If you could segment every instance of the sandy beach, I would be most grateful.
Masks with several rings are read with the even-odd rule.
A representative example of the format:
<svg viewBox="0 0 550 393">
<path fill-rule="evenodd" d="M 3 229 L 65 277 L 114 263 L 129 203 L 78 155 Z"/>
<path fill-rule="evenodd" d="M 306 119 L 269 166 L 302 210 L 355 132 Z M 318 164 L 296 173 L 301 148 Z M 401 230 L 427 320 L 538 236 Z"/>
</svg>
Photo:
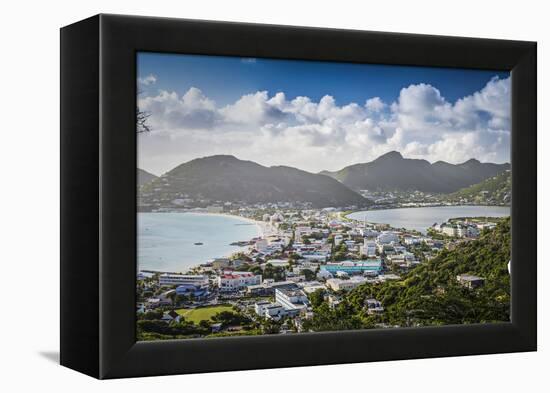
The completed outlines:
<svg viewBox="0 0 550 393">
<path fill-rule="evenodd" d="M 189 212 L 195 214 L 201 214 L 213 216 L 231 217 L 243 221 L 256 225 L 259 231 L 259 237 L 265 238 L 271 236 L 278 234 L 278 230 L 271 223 L 263 221 L 259 221 L 249 218 L 233 214 L 220 213 L 198 212 Z M 247 240 L 246 238 L 242 240 Z"/>
</svg>

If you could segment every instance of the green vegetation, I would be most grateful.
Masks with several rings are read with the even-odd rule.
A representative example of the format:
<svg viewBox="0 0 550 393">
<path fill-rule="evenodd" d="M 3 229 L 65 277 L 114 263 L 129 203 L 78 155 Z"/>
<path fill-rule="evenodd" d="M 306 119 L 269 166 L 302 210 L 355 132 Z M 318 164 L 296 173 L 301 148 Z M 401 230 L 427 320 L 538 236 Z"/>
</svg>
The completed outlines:
<svg viewBox="0 0 550 393">
<path fill-rule="evenodd" d="M 183 309 L 175 310 L 177 313 L 185 318 L 185 320 L 193 322 L 198 323 L 202 320 L 211 320 L 217 314 L 223 312 L 232 311 L 233 307 L 229 305 L 218 305 L 220 306 L 204 307 L 192 309 Z"/>
<path fill-rule="evenodd" d="M 348 249 L 345 243 L 343 242 L 338 245 L 339 246 L 334 246 L 333 253 L 333 260 L 336 261 L 341 261 L 347 259 Z"/>
<path fill-rule="evenodd" d="M 290 167 L 282 166 L 265 167 L 254 162 L 240 160 L 233 156 L 225 155 L 218 155 L 191 160 L 181 164 L 163 175 L 143 185 L 140 191 L 140 201 L 148 206 L 163 207 L 174 207 L 172 201 L 176 199 L 192 199 L 188 206 L 202 206 L 207 204 L 198 201 L 217 200 L 233 202 L 264 203 L 285 201 L 310 205 L 316 207 L 341 206 L 369 206 L 369 201 L 331 177 L 311 173 Z"/>
<path fill-rule="evenodd" d="M 263 270 L 261 274 L 262 274 L 263 279 L 273 279 L 276 281 L 283 281 L 285 278 L 285 269 L 282 267 L 275 267 L 271 264 L 268 262 Z"/>
<path fill-rule="evenodd" d="M 175 310 L 177 314 L 182 316 L 179 321 L 174 320 L 166 322 L 161 320 L 164 313 L 161 311 L 150 311 L 142 315 L 138 315 L 137 326 L 137 336 L 139 341 L 189 338 L 207 336 L 233 335 L 250 334 L 258 334 L 258 326 L 247 316 L 242 314 L 232 307 L 227 305 L 219 305 L 221 306 L 208 307 L 186 310 L 185 309 Z M 212 324 L 219 323 L 222 331 L 214 332 Z"/>
<path fill-rule="evenodd" d="M 505 171 L 495 176 L 473 185 L 469 187 L 463 188 L 456 192 L 449 195 L 448 198 L 451 201 L 459 201 L 464 200 L 470 203 L 494 205 L 509 205 L 511 201 L 510 197 L 511 193 L 511 171 Z"/>
<path fill-rule="evenodd" d="M 424 263 L 407 274 L 402 281 L 390 281 L 374 284 L 365 284 L 344 295 L 340 304 L 332 310 L 325 301 L 320 299 L 320 293 L 311 294 L 310 300 L 314 309 L 314 317 L 305 323 L 305 327 L 314 331 L 371 328 L 379 326 L 417 326 L 501 322 L 510 321 L 510 279 L 507 268 L 510 257 L 510 218 L 500 219 L 496 228 L 492 230 L 485 230 L 477 240 L 459 243 L 453 250 L 444 250 L 433 259 Z M 484 285 L 476 289 L 469 289 L 458 283 L 456 277 L 461 274 L 472 274 L 485 279 Z M 385 310 L 380 313 L 370 313 L 366 305 L 366 299 L 375 299 L 381 302 Z"/>
<path fill-rule="evenodd" d="M 354 190 L 361 190 L 410 191 L 414 190 L 433 193 L 450 193 L 497 175 L 510 168 L 509 164 L 482 163 L 474 159 L 455 165 L 441 161 L 431 164 L 427 161 L 423 160 L 403 158 L 399 152 L 391 151 L 370 162 L 350 165 L 336 172 L 323 171 L 320 173 L 334 178 Z"/>
</svg>

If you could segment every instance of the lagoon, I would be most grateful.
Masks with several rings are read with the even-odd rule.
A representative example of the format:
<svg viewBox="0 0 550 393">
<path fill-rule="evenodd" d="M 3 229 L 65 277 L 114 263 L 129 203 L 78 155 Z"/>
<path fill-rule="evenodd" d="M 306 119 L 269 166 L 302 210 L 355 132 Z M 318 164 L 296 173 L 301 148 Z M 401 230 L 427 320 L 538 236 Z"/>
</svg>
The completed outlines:
<svg viewBox="0 0 550 393">
<path fill-rule="evenodd" d="M 494 206 L 437 206 L 433 207 L 403 208 L 354 212 L 346 216 L 349 218 L 356 220 L 364 221 L 366 216 L 367 222 L 388 224 L 395 228 L 403 228 L 416 230 L 425 234 L 427 229 L 435 223 L 441 223 L 446 221 L 451 218 L 462 217 L 478 217 L 482 216 L 493 217 L 504 217 L 510 215 L 510 207 Z"/>
<path fill-rule="evenodd" d="M 243 247 L 231 246 L 230 243 L 238 241 L 247 241 L 262 234 L 260 227 L 249 220 L 234 216 L 197 213 L 151 213 L 138 213 L 138 270 L 149 270 L 169 272 L 185 272 L 190 268 L 206 262 L 214 258 L 229 256 L 234 253 L 246 249 Z M 195 243 L 204 243 L 196 246 Z"/>
</svg>

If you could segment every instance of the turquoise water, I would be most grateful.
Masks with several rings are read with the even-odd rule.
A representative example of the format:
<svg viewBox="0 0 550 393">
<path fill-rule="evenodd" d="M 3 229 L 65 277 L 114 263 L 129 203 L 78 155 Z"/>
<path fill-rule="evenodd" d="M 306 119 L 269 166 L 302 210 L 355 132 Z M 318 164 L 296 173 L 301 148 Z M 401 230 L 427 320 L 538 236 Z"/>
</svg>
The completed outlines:
<svg viewBox="0 0 550 393">
<path fill-rule="evenodd" d="M 244 248 L 230 245 L 231 242 L 249 240 L 260 235 L 260 230 L 258 226 L 238 217 L 195 213 L 138 213 L 138 269 L 174 272 L 184 272 L 190 268 L 214 258 L 228 256 Z M 201 241 L 204 245 L 194 245 Z"/>
<path fill-rule="evenodd" d="M 353 212 L 346 217 L 356 220 L 365 220 L 365 216 L 368 222 L 389 224 L 391 227 L 411 229 L 426 233 L 426 229 L 436 223 L 441 223 L 446 221 L 451 218 L 462 217 L 477 217 L 481 216 L 494 217 L 510 216 L 510 208 L 497 206 L 442 206 L 438 207 L 404 208 Z"/>
</svg>

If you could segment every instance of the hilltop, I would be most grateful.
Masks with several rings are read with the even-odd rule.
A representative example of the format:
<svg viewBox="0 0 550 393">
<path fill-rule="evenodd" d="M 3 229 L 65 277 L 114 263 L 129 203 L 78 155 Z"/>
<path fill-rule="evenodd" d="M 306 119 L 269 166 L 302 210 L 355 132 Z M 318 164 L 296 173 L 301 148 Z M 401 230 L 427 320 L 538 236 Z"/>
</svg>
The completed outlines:
<svg viewBox="0 0 550 393">
<path fill-rule="evenodd" d="M 138 182 L 138 186 L 141 186 L 150 182 L 158 178 L 157 176 L 150 173 L 142 169 L 138 168 L 137 177 Z"/>
<path fill-rule="evenodd" d="M 352 165 L 335 172 L 325 171 L 320 173 L 334 178 L 354 190 L 388 190 L 407 191 L 412 190 L 437 193 L 451 193 L 480 182 L 501 173 L 510 168 L 509 164 L 482 163 L 475 159 L 471 159 L 461 164 L 452 164 L 442 161 L 438 161 L 432 164 L 425 160 L 404 158 L 400 153 L 392 151 L 370 162 Z"/>
<path fill-rule="evenodd" d="M 315 207 L 344 206 L 368 206 L 368 201 L 359 194 L 332 178 L 321 174 L 314 174 L 291 167 L 281 166 L 266 167 L 251 161 L 245 161 L 229 155 L 218 155 L 191 160 L 176 167 L 159 178 L 155 179 L 143 187 L 141 193 L 141 201 L 146 204 L 159 203 L 164 206 L 169 206 L 176 201 L 189 199 L 198 200 L 230 202 L 261 203 L 279 202 L 308 203 Z"/>
</svg>

